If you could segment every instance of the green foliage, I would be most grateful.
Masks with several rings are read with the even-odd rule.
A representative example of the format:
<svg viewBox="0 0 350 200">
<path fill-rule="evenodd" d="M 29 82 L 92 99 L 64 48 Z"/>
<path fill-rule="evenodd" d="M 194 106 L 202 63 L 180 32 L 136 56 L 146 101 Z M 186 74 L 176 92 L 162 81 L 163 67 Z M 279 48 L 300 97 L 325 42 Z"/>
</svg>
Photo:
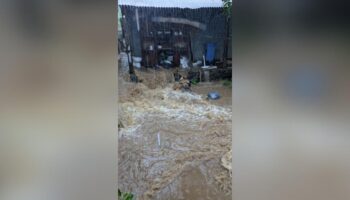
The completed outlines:
<svg viewBox="0 0 350 200">
<path fill-rule="evenodd" d="M 232 87 L 232 81 L 230 80 L 223 80 L 223 85 L 228 87 Z"/>
<path fill-rule="evenodd" d="M 199 83 L 198 80 L 194 79 L 192 80 L 191 81 L 192 86 L 193 85 L 197 85 Z"/>
<path fill-rule="evenodd" d="M 226 14 L 228 18 L 230 18 L 232 9 L 231 10 L 232 6 L 232 0 L 222 0 L 224 9 L 224 13 Z"/>
<path fill-rule="evenodd" d="M 125 192 L 121 192 L 118 188 L 118 200 L 133 200 L 134 195 L 131 193 Z"/>
</svg>

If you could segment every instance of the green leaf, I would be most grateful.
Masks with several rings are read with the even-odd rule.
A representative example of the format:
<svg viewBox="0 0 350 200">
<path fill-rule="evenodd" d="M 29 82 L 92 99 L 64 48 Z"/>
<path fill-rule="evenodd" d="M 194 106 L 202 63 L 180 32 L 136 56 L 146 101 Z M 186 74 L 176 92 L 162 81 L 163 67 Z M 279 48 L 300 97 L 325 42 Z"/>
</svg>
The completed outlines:
<svg viewBox="0 0 350 200">
<path fill-rule="evenodd" d="M 195 85 L 199 83 L 198 82 L 197 80 L 191 80 L 191 84 Z"/>
<path fill-rule="evenodd" d="M 133 195 L 129 193 L 127 197 L 126 196 L 126 200 L 133 200 Z"/>
<path fill-rule="evenodd" d="M 131 193 L 125 192 L 121 192 L 118 188 L 118 196 L 119 198 L 117 199 L 122 200 L 133 200 L 134 195 Z"/>
<path fill-rule="evenodd" d="M 232 5 L 232 0 L 222 0 L 223 4 L 223 10 L 225 14 L 226 14 L 228 18 L 230 18 Z"/>
</svg>

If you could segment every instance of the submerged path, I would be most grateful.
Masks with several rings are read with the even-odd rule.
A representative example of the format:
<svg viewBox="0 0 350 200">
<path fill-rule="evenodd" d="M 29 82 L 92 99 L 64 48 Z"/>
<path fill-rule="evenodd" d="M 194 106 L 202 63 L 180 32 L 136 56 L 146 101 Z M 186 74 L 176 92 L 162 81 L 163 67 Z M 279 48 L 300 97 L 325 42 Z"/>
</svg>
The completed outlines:
<svg viewBox="0 0 350 200">
<path fill-rule="evenodd" d="M 229 164 L 231 158 L 230 154 L 231 146 L 231 119 L 232 111 L 230 106 L 212 104 L 196 93 L 173 91 L 170 86 L 158 89 L 149 89 L 141 84 L 129 84 L 120 96 L 119 105 L 119 120 L 123 127 L 119 131 L 119 148 L 118 177 L 120 190 L 131 192 L 136 195 L 137 199 L 144 200 L 148 199 L 171 200 L 189 199 L 193 200 L 214 199 L 231 199 L 231 173 Z M 194 90 L 206 92 L 205 86 L 197 86 Z"/>
</svg>

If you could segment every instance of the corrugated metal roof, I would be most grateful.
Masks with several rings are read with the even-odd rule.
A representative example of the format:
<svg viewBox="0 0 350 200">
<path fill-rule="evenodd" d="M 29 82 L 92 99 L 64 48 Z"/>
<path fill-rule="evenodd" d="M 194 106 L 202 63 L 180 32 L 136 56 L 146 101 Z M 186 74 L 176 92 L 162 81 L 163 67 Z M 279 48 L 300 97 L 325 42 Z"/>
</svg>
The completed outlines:
<svg viewBox="0 0 350 200">
<path fill-rule="evenodd" d="M 173 8 L 171 7 L 178 8 L 191 8 L 196 9 L 194 8 L 214 7 L 222 7 L 223 3 L 222 4 L 222 0 L 118 0 L 118 4 L 121 5 L 139 6 L 142 7 L 164 7 Z"/>
</svg>

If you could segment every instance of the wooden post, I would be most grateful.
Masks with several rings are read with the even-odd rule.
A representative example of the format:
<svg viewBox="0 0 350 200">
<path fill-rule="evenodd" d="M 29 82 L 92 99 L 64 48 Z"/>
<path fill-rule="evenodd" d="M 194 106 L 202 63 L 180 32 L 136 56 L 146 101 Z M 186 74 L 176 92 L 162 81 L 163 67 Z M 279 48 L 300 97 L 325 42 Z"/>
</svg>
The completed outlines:
<svg viewBox="0 0 350 200">
<path fill-rule="evenodd" d="M 122 9 L 122 14 L 123 14 L 122 18 L 123 36 L 126 40 L 127 38 L 127 43 L 130 45 L 126 45 L 126 52 L 128 56 L 129 72 L 129 74 L 133 74 L 135 73 L 133 65 L 131 53 L 132 51 L 131 47 L 132 39 L 132 30 L 128 23 L 126 19 L 126 14 L 124 9 Z M 130 58 L 129 56 L 130 53 Z"/>
<path fill-rule="evenodd" d="M 224 45 L 223 59 L 223 63 L 224 67 L 227 67 L 228 46 L 229 29 L 229 18 L 226 16 L 225 30 Z"/>
</svg>

